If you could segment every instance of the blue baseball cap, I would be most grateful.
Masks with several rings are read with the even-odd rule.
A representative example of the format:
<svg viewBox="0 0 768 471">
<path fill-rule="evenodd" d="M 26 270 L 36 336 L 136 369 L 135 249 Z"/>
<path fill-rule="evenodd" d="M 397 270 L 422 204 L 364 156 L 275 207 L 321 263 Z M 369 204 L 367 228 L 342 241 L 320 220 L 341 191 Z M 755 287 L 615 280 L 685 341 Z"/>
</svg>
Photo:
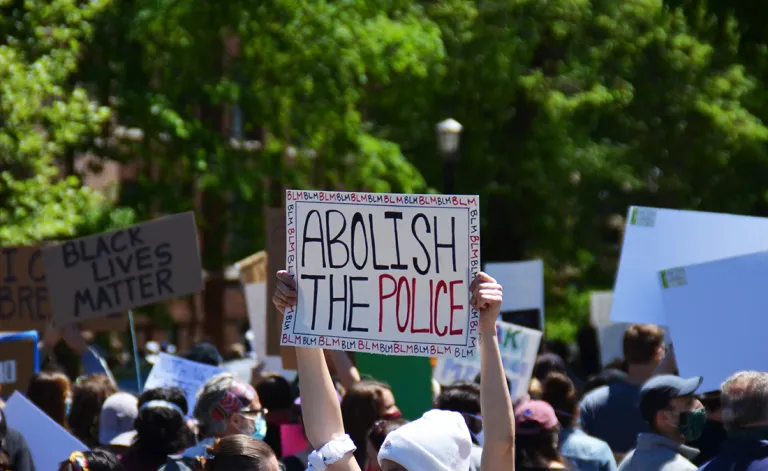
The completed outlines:
<svg viewBox="0 0 768 471">
<path fill-rule="evenodd" d="M 648 423 L 652 423 L 655 413 L 668 407 L 671 400 L 675 398 L 693 395 L 702 383 L 703 377 L 682 378 L 678 376 L 670 375 L 660 375 L 652 378 L 643 385 L 640 392 L 640 411 L 642 416 Z"/>
</svg>

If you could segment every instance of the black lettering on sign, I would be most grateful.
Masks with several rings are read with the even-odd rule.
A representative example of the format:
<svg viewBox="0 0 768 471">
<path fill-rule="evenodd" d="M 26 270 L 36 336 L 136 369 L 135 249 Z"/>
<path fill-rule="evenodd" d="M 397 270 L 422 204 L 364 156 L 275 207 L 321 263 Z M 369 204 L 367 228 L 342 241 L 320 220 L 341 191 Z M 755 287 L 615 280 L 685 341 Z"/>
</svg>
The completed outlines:
<svg viewBox="0 0 768 471">
<path fill-rule="evenodd" d="M 0 280 L 0 321 L 7 321 L 2 325 L 10 330 L 26 330 L 48 320 L 49 312 L 48 291 L 44 283 L 45 278 L 40 250 L 32 247 L 5 247 L 0 250 L 0 272 L 5 271 Z"/>
<path fill-rule="evenodd" d="M 142 236 L 141 227 L 133 227 L 110 234 L 100 235 L 90 253 L 85 241 L 74 241 L 63 244 L 62 249 L 65 267 L 73 267 L 80 263 L 89 262 L 93 284 L 77 290 L 74 295 L 74 315 L 78 318 L 83 312 L 111 310 L 125 304 L 137 305 L 149 299 L 173 294 L 173 273 L 169 266 L 173 261 L 173 255 L 169 241 L 153 245 L 147 244 Z"/>
<path fill-rule="evenodd" d="M 451 243 L 445 243 L 439 242 L 438 226 L 437 221 L 437 215 L 434 218 L 434 239 L 435 253 L 436 273 L 440 274 L 440 267 L 438 251 L 440 249 L 450 248 L 451 250 L 453 271 L 456 272 L 457 269 L 456 264 L 456 237 L 455 233 L 456 225 L 455 217 L 451 217 Z"/>
<path fill-rule="evenodd" d="M 398 221 L 403 219 L 403 213 L 394 211 L 387 211 L 384 215 L 385 219 L 391 219 L 393 223 L 393 227 L 395 244 L 395 251 L 397 263 L 390 266 L 391 270 L 406 270 L 409 266 L 401 264 L 400 246 L 398 228 Z"/>
</svg>

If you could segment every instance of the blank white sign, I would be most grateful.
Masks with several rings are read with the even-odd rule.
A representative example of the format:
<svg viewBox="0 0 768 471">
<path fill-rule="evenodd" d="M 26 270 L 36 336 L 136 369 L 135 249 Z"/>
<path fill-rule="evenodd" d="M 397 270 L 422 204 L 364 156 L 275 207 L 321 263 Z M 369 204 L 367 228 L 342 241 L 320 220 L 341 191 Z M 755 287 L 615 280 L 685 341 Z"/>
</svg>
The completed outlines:
<svg viewBox="0 0 768 471">
<path fill-rule="evenodd" d="M 704 380 L 699 392 L 718 390 L 722 382 L 735 372 L 743 370 L 768 371 L 768 344 L 765 340 L 765 333 L 768 328 L 768 291 L 765 284 L 768 279 L 768 251 L 755 254 L 747 255 L 679 268 L 665 272 L 663 282 L 657 273 L 657 283 L 660 287 L 681 376 L 703 376 Z"/>
<path fill-rule="evenodd" d="M 613 322 L 645 323 L 667 325 L 658 284 L 658 271 L 672 267 L 683 266 L 756 252 L 768 249 L 768 219 L 724 214 L 639 207 L 630 207 L 628 214 L 623 245 L 614 290 L 611 318 Z"/>
</svg>

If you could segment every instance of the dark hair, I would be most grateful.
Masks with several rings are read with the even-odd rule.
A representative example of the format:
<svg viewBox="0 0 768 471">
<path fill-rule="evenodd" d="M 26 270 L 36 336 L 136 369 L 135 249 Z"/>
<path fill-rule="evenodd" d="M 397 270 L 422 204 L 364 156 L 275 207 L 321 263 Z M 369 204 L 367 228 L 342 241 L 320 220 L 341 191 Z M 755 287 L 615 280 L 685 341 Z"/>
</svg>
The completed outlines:
<svg viewBox="0 0 768 471">
<path fill-rule="evenodd" d="M 584 392 L 585 396 L 589 392 L 602 386 L 617 383 L 626 377 L 626 373 L 620 370 L 609 368 L 598 374 L 590 376 L 584 385 Z"/>
<path fill-rule="evenodd" d="M 146 390 L 140 395 L 138 403 L 139 413 L 134 423 L 134 427 L 137 433 L 137 439 L 132 447 L 155 460 L 164 461 L 165 456 L 176 453 L 189 447 L 193 442 L 193 434 L 187 425 L 185 416 L 188 411 L 188 405 L 183 391 L 178 388 L 158 388 L 156 389 Z M 176 405 L 182 410 L 183 414 L 169 407 L 150 407 L 142 409 L 143 404 L 157 400 L 166 401 Z"/>
<path fill-rule="evenodd" d="M 11 463 L 11 459 L 7 451 L 6 452 L 5 442 L 8 432 L 8 428 L 4 412 L 2 408 L 0 408 L 0 471 L 5 471 L 10 469 Z"/>
<path fill-rule="evenodd" d="M 64 373 L 50 372 L 40 372 L 33 376 L 30 381 L 27 391 L 27 396 L 29 400 L 56 422 L 63 427 L 67 428 L 67 416 L 66 405 L 71 389 L 71 384 L 69 379 Z"/>
<path fill-rule="evenodd" d="M 370 429 L 368 433 L 367 439 L 376 450 L 380 449 L 384 442 L 388 434 L 409 422 L 405 419 L 399 418 L 401 419 L 380 420 L 375 423 Z"/>
<path fill-rule="evenodd" d="M 516 434 L 515 439 L 515 469 L 528 467 L 535 468 L 548 469 L 551 462 L 557 462 L 562 464 L 566 463 L 558 449 L 558 441 L 559 427 L 553 429 L 543 430 L 529 434 Z"/>
<path fill-rule="evenodd" d="M 122 463 L 117 458 L 115 455 L 108 451 L 100 449 L 98 449 L 91 451 L 85 451 L 81 453 L 87 462 L 89 471 L 124 471 L 125 469 Z M 74 468 L 69 464 L 69 460 L 65 460 L 60 467 L 60 471 L 70 471 Z"/>
<path fill-rule="evenodd" d="M 72 405 L 68 421 L 70 429 L 74 435 L 91 449 L 100 445 L 98 437 L 100 414 L 103 404 L 109 396 L 115 394 L 118 390 L 109 377 L 103 374 L 95 374 L 78 379 L 72 389 Z"/>
<path fill-rule="evenodd" d="M 479 416 L 481 414 L 480 397 L 480 389 L 477 384 L 468 382 L 457 382 L 450 385 L 442 387 L 440 392 L 435 402 L 435 408 L 443 410 L 457 412 L 462 414 L 469 429 L 472 434 L 478 434 L 482 429 L 482 421 L 469 415 Z"/>
<path fill-rule="evenodd" d="M 289 410 L 293 407 L 293 403 L 291 391 L 291 384 L 282 376 L 275 374 L 271 374 L 264 377 L 257 383 L 255 388 L 258 394 L 262 406 L 270 411 Z"/>
<path fill-rule="evenodd" d="M 348 390 L 341 403 L 341 408 L 344 428 L 356 446 L 355 457 L 361 468 L 364 467 L 366 456 L 366 441 L 368 432 L 375 422 L 382 418 L 383 398 L 384 391 L 391 391 L 387 385 L 372 380 L 365 380 L 355 384 Z"/>
<path fill-rule="evenodd" d="M 207 448 L 210 458 L 204 461 L 204 471 L 228 471 L 232 470 L 245 471 L 265 471 L 269 470 L 268 463 L 275 455 L 272 449 L 262 441 L 246 435 L 237 434 L 218 439 L 214 442 L 214 446 Z"/>
<path fill-rule="evenodd" d="M 623 340 L 623 351 L 626 362 L 632 364 L 647 364 L 654 360 L 659 348 L 663 346 L 664 338 L 664 332 L 659 326 L 651 324 L 632 324 L 626 328 Z"/>
<path fill-rule="evenodd" d="M 210 343 L 202 342 L 193 346 L 186 356 L 188 360 L 217 367 L 221 365 L 223 361 L 221 355 L 216 347 Z"/>
<path fill-rule="evenodd" d="M 555 372 L 566 373 L 566 364 L 562 357 L 554 353 L 545 353 L 536 358 L 532 376 L 543 382 L 549 374 Z"/>
<path fill-rule="evenodd" d="M 570 427 L 575 423 L 576 419 L 575 414 L 578 404 L 578 400 L 575 386 L 567 375 L 560 373 L 551 373 L 544 381 L 542 385 L 543 392 L 542 399 L 550 404 L 554 409 L 559 422 L 564 427 Z"/>
</svg>

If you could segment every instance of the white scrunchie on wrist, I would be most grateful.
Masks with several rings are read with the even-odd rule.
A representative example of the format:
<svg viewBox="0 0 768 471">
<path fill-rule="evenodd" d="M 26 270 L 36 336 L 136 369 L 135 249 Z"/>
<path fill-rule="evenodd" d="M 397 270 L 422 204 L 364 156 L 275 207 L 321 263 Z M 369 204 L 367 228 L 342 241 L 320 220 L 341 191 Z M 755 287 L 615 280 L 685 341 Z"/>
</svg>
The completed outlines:
<svg viewBox="0 0 768 471">
<path fill-rule="evenodd" d="M 353 452 L 357 449 L 351 438 L 346 434 L 327 443 L 318 451 L 313 451 L 308 458 L 308 466 L 307 471 L 325 471 L 328 466 L 339 461 L 348 453 Z"/>
</svg>

